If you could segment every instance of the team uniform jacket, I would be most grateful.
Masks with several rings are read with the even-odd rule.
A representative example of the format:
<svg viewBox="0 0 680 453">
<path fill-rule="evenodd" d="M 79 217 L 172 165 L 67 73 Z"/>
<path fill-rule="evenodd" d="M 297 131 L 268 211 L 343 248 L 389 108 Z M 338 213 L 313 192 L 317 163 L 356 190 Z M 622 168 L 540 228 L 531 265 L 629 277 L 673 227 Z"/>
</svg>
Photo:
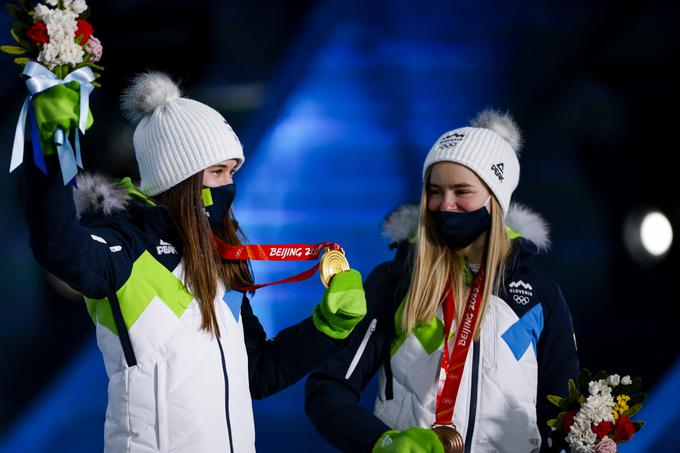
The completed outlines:
<svg viewBox="0 0 680 453">
<path fill-rule="evenodd" d="M 548 451 L 546 420 L 557 416 L 547 399 L 548 394 L 566 394 L 568 378 L 577 376 L 578 366 L 571 316 L 558 285 L 528 264 L 530 257 L 538 251 L 537 244 L 511 231 L 513 250 L 500 294 L 492 297 L 482 323 L 479 341 L 474 341 L 469 351 L 454 411 L 454 423 L 465 440 L 465 452 L 529 452 Z M 307 382 L 306 410 L 314 426 L 328 442 L 345 452 L 370 451 L 378 437 L 389 429 L 404 430 L 415 426 L 430 428 L 435 419 L 437 387 L 443 350 L 443 325 L 441 309 L 431 322 L 417 325 L 411 334 L 405 335 L 400 326 L 404 300 L 410 280 L 410 252 L 399 253 L 395 260 L 380 265 L 366 278 L 365 287 L 369 313 L 355 330 L 353 345 L 310 375 Z M 507 218 L 517 218 L 530 231 L 538 231 L 541 247 L 548 234 L 541 230 L 542 221 L 527 209 L 515 207 L 515 214 Z M 377 372 L 378 376 L 378 391 L 373 412 L 359 405 L 360 394 Z M 450 351 L 455 341 L 453 336 L 449 344 Z"/>
<path fill-rule="evenodd" d="M 214 300 L 221 336 L 217 337 L 201 329 L 201 313 L 197 302 L 184 285 L 181 243 L 167 208 L 152 203 L 131 186 L 126 189 L 117 184 L 104 183 L 101 178 L 80 178 L 75 205 L 72 188 L 63 186 L 58 167 L 50 160 L 49 176 L 45 176 L 31 165 L 27 165 L 27 214 L 32 252 L 41 265 L 84 295 L 89 313 L 96 326 L 97 343 L 102 353 L 109 381 L 105 431 L 105 452 L 175 452 L 255 452 L 255 437 L 251 398 L 259 399 L 276 392 L 295 382 L 335 353 L 344 342 L 333 341 L 315 329 L 310 318 L 282 331 L 272 340 L 268 340 L 245 295 L 220 286 Z M 76 213 L 76 203 L 82 212 Z"/>
</svg>

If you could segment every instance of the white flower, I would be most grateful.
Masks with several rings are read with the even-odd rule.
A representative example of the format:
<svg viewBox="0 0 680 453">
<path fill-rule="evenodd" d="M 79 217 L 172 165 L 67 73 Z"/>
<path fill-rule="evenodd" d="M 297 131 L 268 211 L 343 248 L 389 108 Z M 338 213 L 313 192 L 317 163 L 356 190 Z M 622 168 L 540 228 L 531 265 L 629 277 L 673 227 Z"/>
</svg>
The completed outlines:
<svg viewBox="0 0 680 453">
<path fill-rule="evenodd" d="M 621 383 L 624 385 L 629 385 L 633 382 L 628 374 L 621 379 Z"/>
<path fill-rule="evenodd" d="M 608 377 L 607 382 L 609 386 L 614 387 L 618 385 L 619 385 L 620 380 L 620 376 L 617 374 L 613 374 Z"/>
<path fill-rule="evenodd" d="M 45 44 L 38 57 L 38 61 L 51 69 L 59 65 L 76 65 L 82 62 L 84 55 L 84 50 L 75 41 L 76 22 L 77 14 L 71 11 L 58 9 L 52 10 L 45 8 L 40 10 L 41 17 L 46 25 L 49 38 L 49 42 Z M 36 15 L 38 12 L 38 7 L 36 7 Z"/>
<path fill-rule="evenodd" d="M 70 10 L 78 15 L 82 14 L 83 12 L 87 10 L 88 6 L 85 0 L 73 0 L 73 2 L 69 5 L 68 9 L 70 9 Z"/>
<path fill-rule="evenodd" d="M 605 380 L 600 380 L 598 381 L 591 381 L 589 384 L 589 393 L 592 395 L 596 395 L 600 393 L 606 388 L 608 388 L 608 386 Z"/>
<path fill-rule="evenodd" d="M 610 391 L 599 395 L 590 395 L 580 410 L 585 412 L 592 423 L 598 423 L 602 421 L 613 421 L 613 410 L 615 403 Z"/>
<path fill-rule="evenodd" d="M 39 4 L 35 7 L 34 12 L 34 21 L 44 21 L 46 17 L 50 15 L 53 10 L 49 8 L 43 4 Z"/>
<path fill-rule="evenodd" d="M 57 6 L 58 0 L 44 0 L 46 1 L 44 2 L 53 7 Z"/>
<path fill-rule="evenodd" d="M 574 418 L 574 422 L 571 427 L 570 432 L 566 435 L 566 440 L 569 445 L 572 452 L 581 453 L 592 453 L 597 439 L 596 435 L 591 428 L 591 422 L 582 407 Z"/>
</svg>

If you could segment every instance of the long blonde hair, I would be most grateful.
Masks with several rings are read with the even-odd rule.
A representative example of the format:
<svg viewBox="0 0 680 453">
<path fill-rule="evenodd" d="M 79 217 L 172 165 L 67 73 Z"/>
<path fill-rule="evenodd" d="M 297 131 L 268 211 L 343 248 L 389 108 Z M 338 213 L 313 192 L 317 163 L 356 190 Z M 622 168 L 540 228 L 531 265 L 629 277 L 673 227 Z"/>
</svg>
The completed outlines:
<svg viewBox="0 0 680 453">
<path fill-rule="evenodd" d="M 429 322 L 436 314 L 438 308 L 443 301 L 444 292 L 449 276 L 456 304 L 455 317 L 455 325 L 459 325 L 465 306 L 469 291 L 465 289 L 463 256 L 460 251 L 449 248 L 439 238 L 434 221 L 427 207 L 428 196 L 426 183 L 423 188 L 421 196 L 417 240 L 410 284 L 403 312 L 402 325 L 404 332 L 410 333 L 418 322 Z M 486 273 L 481 304 L 474 336 L 475 340 L 479 340 L 479 330 L 477 326 L 481 325 L 492 294 L 498 294 L 503 282 L 506 265 L 511 249 L 511 242 L 507 235 L 503 213 L 498 201 L 492 195 L 491 224 L 484 252 Z M 429 181 L 431 171 L 428 170 L 425 181 Z"/>
</svg>

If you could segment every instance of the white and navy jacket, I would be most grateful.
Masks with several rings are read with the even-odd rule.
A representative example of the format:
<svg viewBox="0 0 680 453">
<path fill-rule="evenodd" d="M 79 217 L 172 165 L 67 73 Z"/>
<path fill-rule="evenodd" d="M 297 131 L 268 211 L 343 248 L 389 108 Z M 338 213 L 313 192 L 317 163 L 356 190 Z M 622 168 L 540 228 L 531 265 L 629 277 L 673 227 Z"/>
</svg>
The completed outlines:
<svg viewBox="0 0 680 453">
<path fill-rule="evenodd" d="M 292 384 L 338 351 L 345 342 L 331 340 L 315 328 L 310 318 L 279 333 L 273 340 L 269 340 L 244 294 L 220 287 L 213 301 L 221 334 L 219 338 L 201 329 L 201 313 L 197 302 L 184 285 L 181 243 L 168 210 L 146 198 L 132 187 L 106 182 L 99 178 L 80 179 L 76 199 L 82 211 L 77 215 L 72 188 L 64 187 L 54 158 L 48 158 L 49 176 L 45 176 L 31 165 L 25 165 L 27 176 L 27 215 L 32 251 L 41 265 L 84 295 L 93 322 L 109 380 L 105 430 L 105 451 L 110 453 L 167 452 L 184 453 L 207 452 L 255 452 L 255 437 L 251 398 L 263 398 Z"/>
<path fill-rule="evenodd" d="M 549 451 L 547 420 L 557 415 L 546 398 L 550 394 L 565 394 L 568 378 L 577 376 L 578 366 L 571 315 L 559 288 L 554 282 L 529 264 L 529 258 L 548 243 L 544 221 L 528 210 L 515 205 L 508 214 L 508 223 L 513 230 L 533 238 L 515 237 L 501 293 L 492 297 L 481 326 L 480 340 L 474 342 L 468 356 L 454 412 L 454 422 L 464 438 L 466 453 Z M 400 329 L 401 313 L 410 278 L 410 252 L 402 249 L 395 260 L 379 265 L 367 278 L 364 287 L 370 312 L 356 329 L 353 346 L 314 372 L 307 380 L 306 411 L 315 427 L 328 442 L 345 452 L 370 451 L 377 438 L 388 429 L 404 430 L 416 426 L 429 428 L 435 420 L 437 383 L 443 348 L 441 312 L 430 323 L 417 325 L 411 334 L 405 335 Z M 373 412 L 359 405 L 360 394 L 377 372 L 378 376 L 378 391 Z"/>
</svg>

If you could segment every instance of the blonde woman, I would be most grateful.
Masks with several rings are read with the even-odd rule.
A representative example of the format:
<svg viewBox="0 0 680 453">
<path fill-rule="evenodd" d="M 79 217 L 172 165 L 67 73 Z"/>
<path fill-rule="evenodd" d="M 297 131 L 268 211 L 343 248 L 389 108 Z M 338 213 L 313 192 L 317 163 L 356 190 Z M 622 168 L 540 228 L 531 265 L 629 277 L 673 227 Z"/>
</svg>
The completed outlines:
<svg viewBox="0 0 680 453">
<path fill-rule="evenodd" d="M 462 452 L 534 452 L 550 450 L 546 421 L 554 415 L 545 395 L 564 393 L 568 378 L 576 375 L 578 367 L 571 315 L 558 286 L 529 263 L 529 258 L 549 245 L 544 221 L 530 210 L 511 204 L 511 197 L 519 181 L 520 132 L 509 115 L 485 110 L 468 126 L 448 132 L 438 139 L 425 160 L 420 208 L 404 207 L 390 217 L 385 228 L 401 246 L 395 260 L 378 266 L 364 283 L 370 312 L 358 327 L 353 347 L 310 376 L 307 383 L 306 410 L 316 428 L 327 441 L 343 451 L 406 452 L 444 452 L 443 442 L 459 443 Z M 358 402 L 361 393 L 376 372 L 379 376 L 379 387 L 373 412 L 361 407 Z"/>
</svg>

